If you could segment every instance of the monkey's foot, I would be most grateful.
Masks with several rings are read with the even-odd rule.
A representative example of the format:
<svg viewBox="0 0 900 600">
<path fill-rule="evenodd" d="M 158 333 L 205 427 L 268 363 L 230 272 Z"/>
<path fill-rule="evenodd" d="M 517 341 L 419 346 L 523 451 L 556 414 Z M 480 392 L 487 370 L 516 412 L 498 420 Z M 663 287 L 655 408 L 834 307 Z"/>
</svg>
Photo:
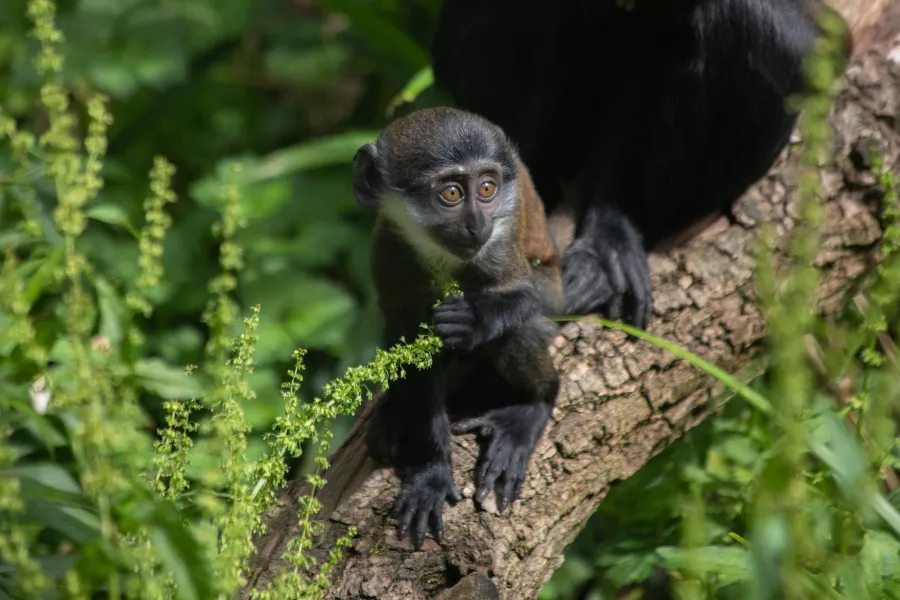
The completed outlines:
<svg viewBox="0 0 900 600">
<path fill-rule="evenodd" d="M 567 314 L 582 315 L 598 310 L 612 320 L 622 320 L 645 330 L 652 311 L 652 288 L 646 255 L 639 240 L 626 236 L 617 240 L 612 236 L 603 236 L 599 239 L 577 238 L 562 257 L 562 281 Z"/>
<path fill-rule="evenodd" d="M 394 515 L 400 519 L 398 535 L 401 540 L 410 530 L 414 548 L 418 550 L 424 542 L 430 520 L 435 539 L 440 543 L 443 535 L 443 527 L 442 514 L 444 502 L 448 499 L 454 502 L 461 500 L 462 496 L 455 486 L 452 477 L 449 462 L 433 462 L 421 469 L 407 471 L 402 477 L 402 488 L 394 506 Z"/>
<path fill-rule="evenodd" d="M 538 437 L 542 433 L 549 416 L 550 408 L 543 404 L 517 405 L 491 411 L 480 417 L 461 420 L 452 426 L 452 431 L 457 434 L 476 432 L 483 444 L 475 474 L 476 492 L 475 499 L 479 504 L 484 502 L 492 489 L 496 492 L 498 511 L 503 512 L 518 498 L 527 473 L 528 463 Z"/>
</svg>

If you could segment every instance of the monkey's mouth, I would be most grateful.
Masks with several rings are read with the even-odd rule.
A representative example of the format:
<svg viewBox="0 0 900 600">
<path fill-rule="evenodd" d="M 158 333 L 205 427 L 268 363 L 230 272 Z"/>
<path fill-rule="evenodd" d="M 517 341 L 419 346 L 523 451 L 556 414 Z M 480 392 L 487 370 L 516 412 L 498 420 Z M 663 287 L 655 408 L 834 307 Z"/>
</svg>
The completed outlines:
<svg viewBox="0 0 900 600">
<path fill-rule="evenodd" d="M 464 242 L 456 240 L 451 240 L 446 242 L 446 246 L 449 251 L 460 258 L 467 259 L 474 257 L 484 245 L 482 243 L 475 241 L 468 241 Z"/>
<path fill-rule="evenodd" d="M 447 235 L 446 233 L 438 236 L 441 244 L 452 254 L 462 259 L 470 259 L 478 253 L 484 244 L 478 240 L 473 238 L 453 235 Z"/>
</svg>

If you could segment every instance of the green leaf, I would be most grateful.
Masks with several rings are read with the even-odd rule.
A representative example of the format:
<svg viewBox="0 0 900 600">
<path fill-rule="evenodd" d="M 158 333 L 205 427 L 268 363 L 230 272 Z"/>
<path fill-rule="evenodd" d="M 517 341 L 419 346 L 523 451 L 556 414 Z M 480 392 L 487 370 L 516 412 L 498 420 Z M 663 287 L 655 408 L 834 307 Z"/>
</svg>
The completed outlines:
<svg viewBox="0 0 900 600">
<path fill-rule="evenodd" d="M 303 171 L 338 165 L 349 165 L 360 147 L 377 139 L 379 131 L 350 131 L 313 140 L 295 146 L 279 149 L 262 158 L 254 165 L 245 169 L 243 180 L 247 182 L 257 182 L 283 176 L 298 171 Z"/>
<path fill-rule="evenodd" d="M 778 598 L 782 597 L 784 583 L 781 570 L 789 550 L 790 542 L 787 519 L 784 514 L 776 513 L 771 513 L 763 516 L 754 523 L 751 532 L 752 545 L 749 550 L 751 557 L 753 572 L 753 586 L 756 592 L 753 598 Z"/>
<path fill-rule="evenodd" d="M 29 481 L 46 488 L 81 496 L 81 489 L 74 477 L 62 466 L 52 463 L 31 463 L 24 466 L 20 466 L 3 471 L 7 475 L 19 478 L 24 481 Z"/>
<path fill-rule="evenodd" d="M 417 69 L 423 68 L 430 63 L 429 53 L 394 23 L 380 15 L 371 7 L 372 3 L 364 3 L 357 0 L 318 0 L 319 4 L 333 12 L 341 13 L 348 19 L 352 27 L 367 39 L 376 50 L 390 57 L 401 60 L 411 67 Z"/>
<path fill-rule="evenodd" d="M 869 506 L 900 536 L 900 513 L 875 487 L 870 480 L 866 462 L 857 438 L 850 433 L 834 413 L 827 413 L 817 420 L 824 425 L 827 435 L 828 444 L 812 439 L 810 447 L 815 456 L 827 466 L 844 494 L 851 499 Z"/>
<path fill-rule="evenodd" d="M 287 184 L 279 182 L 269 193 L 275 194 L 266 203 L 263 209 L 255 208 L 255 194 L 264 188 L 254 188 L 253 186 L 298 173 L 335 166 L 350 165 L 359 147 L 378 138 L 379 131 L 349 131 L 277 150 L 261 158 L 249 156 L 234 156 L 220 160 L 216 167 L 216 174 L 200 179 L 190 186 L 190 196 L 201 204 L 220 207 L 224 205 L 224 187 L 223 182 L 227 180 L 226 175 L 233 166 L 240 166 L 240 172 L 235 183 L 241 188 L 244 212 L 252 216 L 266 216 L 289 199 Z M 351 190 L 346 186 L 347 195 Z"/>
<path fill-rule="evenodd" d="M 900 543 L 897 538 L 887 533 L 878 531 L 866 531 L 858 562 L 861 566 L 868 592 L 875 598 L 888 598 L 900 596 Z"/>
<path fill-rule="evenodd" d="M 597 562 L 604 567 L 604 576 L 617 587 L 622 587 L 634 583 L 643 581 L 650 577 L 657 562 L 657 558 L 651 551 L 643 554 L 623 554 L 608 556 L 602 561 Z"/>
<path fill-rule="evenodd" d="M 352 244 L 358 244 L 361 240 L 357 229 L 344 220 L 336 218 L 321 222 L 317 220 L 304 225 L 293 237 L 275 237 L 265 232 L 269 229 L 264 222 L 247 235 L 248 245 L 252 244 L 253 254 L 259 257 L 261 270 L 268 273 L 283 270 L 283 277 L 290 277 L 289 272 L 294 271 L 298 265 L 308 268 L 332 266 L 338 259 L 339 255 L 348 250 Z M 367 250 L 369 244 L 361 244 Z"/>
<path fill-rule="evenodd" d="M 4 249 L 16 248 L 31 241 L 31 238 L 23 232 L 19 230 L 10 230 L 6 231 L 0 232 L 0 249 L 6 250 Z"/>
<path fill-rule="evenodd" d="M 136 90 L 138 83 L 137 79 L 125 63 L 110 57 L 105 58 L 97 57 L 90 66 L 88 74 L 92 83 L 99 89 L 116 97 L 127 97 Z"/>
<path fill-rule="evenodd" d="M 865 578 L 863 574 L 863 566 L 857 556 L 850 560 L 839 561 L 835 568 L 838 584 L 846 596 L 855 600 L 873 600 L 866 585 Z M 878 598 L 883 597 L 879 595 Z"/>
<path fill-rule="evenodd" d="M 61 263 L 65 255 L 65 246 L 61 245 L 53 250 L 41 263 L 33 275 L 29 278 L 25 288 L 25 296 L 28 303 L 33 304 L 40 296 L 42 292 L 48 288 L 53 282 L 53 275 Z"/>
<path fill-rule="evenodd" d="M 61 580 L 66 576 L 66 572 L 75 566 L 78 557 L 74 555 L 63 556 L 55 555 L 43 557 L 38 560 L 42 571 L 53 579 Z"/>
<path fill-rule="evenodd" d="M 139 360 L 134 364 L 134 373 L 138 379 L 138 384 L 143 388 L 167 400 L 197 398 L 203 395 L 203 386 L 196 375 L 189 375 L 182 369 L 174 367 L 159 359 L 152 358 Z"/>
<path fill-rule="evenodd" d="M 739 546 L 708 546 L 695 548 L 685 548 L 663 547 L 657 549 L 657 554 L 661 558 L 663 566 L 669 570 L 686 571 L 696 575 L 707 576 L 715 576 L 718 585 L 722 587 L 739 582 L 747 581 L 751 574 L 750 559 L 748 551 Z"/>
<path fill-rule="evenodd" d="M 753 466 L 758 464 L 761 459 L 760 450 L 751 438 L 744 436 L 727 436 L 719 446 L 723 455 L 728 459 L 743 466 Z"/>
<path fill-rule="evenodd" d="M 256 182 L 246 186 L 241 193 L 241 197 L 246 200 L 241 203 L 242 209 L 242 215 L 250 219 L 259 219 L 276 214 L 293 196 L 292 182 L 285 177 Z"/>
<path fill-rule="evenodd" d="M 100 519 L 95 513 L 79 507 L 53 503 L 49 499 L 39 497 L 29 499 L 25 506 L 24 519 L 40 523 L 51 529 L 59 532 L 75 543 L 82 544 L 88 543 L 99 538 L 100 534 Z"/>
<path fill-rule="evenodd" d="M 126 211 L 120 206 L 116 204 L 106 203 L 92 206 L 85 211 L 85 215 L 89 218 L 112 225 L 120 226 L 127 231 L 135 238 L 139 238 L 139 232 L 131 223 Z"/>
<path fill-rule="evenodd" d="M 163 567 L 172 573 L 175 581 L 177 597 L 193 600 L 211 598 L 215 597 L 210 566 L 202 549 L 185 524 L 179 512 L 163 502 L 154 502 L 153 523 L 149 533 L 152 545 Z"/>
<path fill-rule="evenodd" d="M 124 337 L 125 320 L 127 312 L 123 301 L 112 285 L 103 277 L 96 277 L 94 283 L 97 292 L 100 318 L 99 333 L 107 338 L 113 346 L 118 346 Z"/>
<path fill-rule="evenodd" d="M 99 519 L 93 511 L 93 505 L 84 497 L 78 484 L 70 473 L 59 465 L 48 463 L 24 465 L 0 472 L 1 477 L 14 477 L 19 479 L 22 497 L 25 502 L 24 518 L 29 521 L 40 523 L 63 534 L 76 543 L 84 544 L 98 537 L 100 532 Z"/>
<path fill-rule="evenodd" d="M 81 0 L 78 6 L 80 11 L 101 14 L 119 15 L 131 10 L 140 5 L 140 0 Z"/>
<path fill-rule="evenodd" d="M 12 406 L 18 413 L 22 420 L 21 429 L 27 431 L 37 440 L 42 443 L 45 448 L 52 453 L 54 449 L 64 446 L 68 443 L 67 438 L 55 427 L 53 418 L 37 413 L 30 404 L 21 403 L 17 403 Z"/>
<path fill-rule="evenodd" d="M 411 78 L 401 92 L 394 97 L 389 103 L 386 110 L 387 115 L 390 117 L 401 104 L 414 102 L 419 95 L 431 86 L 434 82 L 433 69 L 429 66 L 421 69 Z"/>
</svg>

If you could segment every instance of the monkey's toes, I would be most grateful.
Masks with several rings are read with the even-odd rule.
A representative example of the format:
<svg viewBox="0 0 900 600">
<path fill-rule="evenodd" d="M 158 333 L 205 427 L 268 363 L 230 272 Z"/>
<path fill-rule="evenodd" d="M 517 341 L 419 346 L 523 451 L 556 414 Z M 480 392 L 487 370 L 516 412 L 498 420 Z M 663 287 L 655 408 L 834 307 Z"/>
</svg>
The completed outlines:
<svg viewBox="0 0 900 600">
<path fill-rule="evenodd" d="M 493 489 L 495 493 L 498 510 L 503 513 L 518 499 L 527 471 L 528 460 L 530 453 L 530 448 L 517 443 L 506 436 L 501 436 L 492 441 L 483 458 L 482 465 L 476 475 L 477 489 L 475 499 L 481 505 Z"/>
<path fill-rule="evenodd" d="M 409 532 L 415 549 L 420 549 L 428 532 L 428 526 L 430 522 L 435 540 L 441 543 L 443 535 L 443 504 L 449 499 L 452 503 L 461 500 L 462 496 L 453 483 L 448 465 L 432 465 L 404 478 L 403 488 L 394 505 L 394 515 L 399 518 L 398 538 L 403 539 Z"/>
</svg>

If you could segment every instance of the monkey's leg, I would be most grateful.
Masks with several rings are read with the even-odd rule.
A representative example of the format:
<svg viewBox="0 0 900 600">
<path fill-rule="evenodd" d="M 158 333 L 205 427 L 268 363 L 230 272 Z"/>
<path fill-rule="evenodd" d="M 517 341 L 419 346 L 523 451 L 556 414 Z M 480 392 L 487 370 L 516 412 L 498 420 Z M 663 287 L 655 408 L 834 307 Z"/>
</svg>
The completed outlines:
<svg viewBox="0 0 900 600">
<path fill-rule="evenodd" d="M 488 411 L 482 415 L 457 421 L 451 429 L 456 433 L 476 432 L 483 444 L 475 476 L 477 489 L 475 499 L 480 503 L 486 499 L 492 489 L 496 489 L 498 510 L 504 511 L 517 499 L 526 476 L 529 460 L 538 439 L 545 429 L 559 388 L 559 378 L 554 369 L 547 349 L 556 326 L 548 321 L 536 318 L 486 347 L 486 354 L 490 356 L 493 366 L 502 377 L 512 403 Z"/>
<path fill-rule="evenodd" d="M 392 465 L 401 479 L 402 487 L 394 508 L 400 521 L 398 534 L 402 539 L 411 529 L 414 547 L 421 548 L 430 520 L 436 540 L 440 541 L 443 533 L 442 514 L 444 503 L 448 498 L 454 501 L 462 499 L 451 477 L 451 432 L 445 406 L 445 386 L 442 356 L 435 357 L 432 367 L 426 370 L 408 368 L 405 377 L 392 385 L 377 408 L 367 436 L 370 453 L 375 460 Z"/>
</svg>

